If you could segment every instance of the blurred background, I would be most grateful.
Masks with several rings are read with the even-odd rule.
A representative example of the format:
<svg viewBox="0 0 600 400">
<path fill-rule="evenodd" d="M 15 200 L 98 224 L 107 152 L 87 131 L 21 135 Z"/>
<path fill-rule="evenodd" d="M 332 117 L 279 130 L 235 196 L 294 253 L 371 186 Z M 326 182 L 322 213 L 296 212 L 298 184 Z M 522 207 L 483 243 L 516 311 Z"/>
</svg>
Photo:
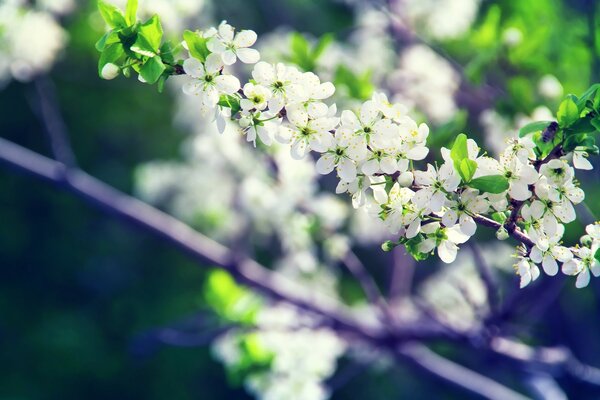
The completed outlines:
<svg viewBox="0 0 600 400">
<path fill-rule="evenodd" d="M 95 43 L 105 30 L 94 1 L 56 0 L 0 0 L 0 136 L 38 152 L 50 154 L 40 116 L 35 76 L 47 74 L 51 80 L 81 168 L 121 190 L 133 194 L 173 214 L 225 244 L 240 244 L 263 263 L 335 294 L 360 310 L 365 301 L 356 283 L 339 266 L 350 249 L 364 261 L 379 283 L 401 304 L 412 295 L 424 299 L 458 328 L 477 325 L 479 307 L 485 308 L 485 298 L 468 253 L 448 267 L 429 261 L 414 267 L 404 254 L 382 254 L 379 244 L 387 238 L 385 230 L 352 213 L 348 198 L 333 195 L 333 181 L 318 179 L 309 162 L 292 162 L 278 148 L 264 153 L 291 172 L 272 172 L 266 157 L 246 143 L 224 139 L 197 114 L 193 100 L 180 95 L 177 78 L 161 96 L 155 88 L 122 78 L 109 82 L 98 79 Z M 201 399 L 255 398 L 229 368 L 222 348 L 211 346 L 211 332 L 218 332 L 230 316 L 212 299 L 209 272 L 159 240 L 100 213 L 70 195 L 2 167 L 0 179 L 0 399 Z M 225 19 L 235 27 L 252 29 L 260 35 L 256 46 L 266 61 L 287 61 L 336 83 L 338 107 L 352 107 L 370 97 L 376 88 L 410 107 L 413 116 L 431 125 L 430 147 L 448 145 L 457 133 L 466 132 L 491 153 L 496 153 L 519 126 L 533 119 L 550 119 L 564 94 L 579 94 L 600 78 L 600 7 L 595 0 L 538 0 L 530 2 L 470 0 L 341 1 L 315 0 L 140 0 L 141 15 L 161 14 L 166 36 L 176 38 L 185 27 L 204 29 Z M 585 290 L 576 290 L 571 280 L 555 289 L 539 285 L 538 296 L 524 304 L 530 312 L 515 312 L 513 323 L 520 337 L 531 344 L 566 345 L 583 361 L 600 366 L 600 286 L 595 280 Z M 465 399 L 465 394 L 377 354 L 361 369 L 353 369 L 352 355 L 338 358 L 338 372 L 324 377 L 334 399 Z M 495 244 L 493 233 L 481 230 L 478 241 L 508 295 L 519 287 L 512 273 L 512 247 Z M 598 175 L 595 171 L 579 175 L 589 200 L 581 220 L 570 225 L 566 240 L 575 242 L 593 215 L 600 212 Z M 435 349 L 480 369 L 487 368 L 511 387 L 528 387 L 508 367 L 488 365 L 479 355 L 460 354 L 462 350 L 441 342 Z M 558 378 L 569 399 L 598 399 L 600 391 L 592 386 Z M 408 266 L 400 277 L 391 275 L 390 266 L 401 261 Z M 311 53 L 317 41 L 328 43 L 322 54 Z"/>
</svg>

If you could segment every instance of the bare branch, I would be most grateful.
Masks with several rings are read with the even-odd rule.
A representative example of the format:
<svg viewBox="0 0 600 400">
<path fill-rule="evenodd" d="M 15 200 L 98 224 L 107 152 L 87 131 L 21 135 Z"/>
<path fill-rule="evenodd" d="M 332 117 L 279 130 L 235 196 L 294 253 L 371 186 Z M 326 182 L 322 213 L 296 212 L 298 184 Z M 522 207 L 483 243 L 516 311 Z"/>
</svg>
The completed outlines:
<svg viewBox="0 0 600 400">
<path fill-rule="evenodd" d="M 398 354 L 401 358 L 409 361 L 413 365 L 423 370 L 432 374 L 440 379 L 457 387 L 488 399 L 497 400 L 525 400 L 527 397 L 487 377 L 440 356 L 422 345 L 412 343 L 408 343 L 401 346 L 398 350 Z"/>
<path fill-rule="evenodd" d="M 218 266 L 232 273 L 239 281 L 276 299 L 282 300 L 300 308 L 326 317 L 339 329 L 355 335 L 363 339 L 376 341 L 378 330 L 360 323 L 350 316 L 349 311 L 337 301 L 321 294 L 306 291 L 300 285 L 273 271 L 268 270 L 253 260 L 247 258 L 237 259 L 234 253 L 227 248 L 194 230 L 180 221 L 150 206 L 107 185 L 78 169 L 68 169 L 62 164 L 17 145 L 4 139 L 0 139 L 0 162 L 13 168 L 43 179 L 82 198 L 99 209 L 166 240 L 195 259 L 205 264 Z"/>
</svg>

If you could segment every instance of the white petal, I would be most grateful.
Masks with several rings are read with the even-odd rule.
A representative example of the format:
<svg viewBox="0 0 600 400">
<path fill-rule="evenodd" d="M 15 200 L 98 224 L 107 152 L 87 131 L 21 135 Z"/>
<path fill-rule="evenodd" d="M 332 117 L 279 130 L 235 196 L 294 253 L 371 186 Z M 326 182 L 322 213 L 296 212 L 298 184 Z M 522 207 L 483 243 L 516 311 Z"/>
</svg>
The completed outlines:
<svg viewBox="0 0 600 400">
<path fill-rule="evenodd" d="M 230 75 L 221 75 L 214 78 L 216 88 L 221 92 L 227 94 L 232 94 L 236 92 L 240 89 L 240 82 L 237 77 Z"/>
<path fill-rule="evenodd" d="M 376 159 L 372 159 L 367 161 L 363 164 L 361 168 L 362 172 L 366 175 L 373 175 L 379 171 L 379 163 Z"/>
<path fill-rule="evenodd" d="M 556 261 L 552 255 L 551 254 L 547 254 L 543 259 L 542 266 L 544 270 L 544 271 L 547 275 L 552 276 L 556 275 L 558 271 L 558 265 Z"/>
<path fill-rule="evenodd" d="M 233 65 L 236 61 L 237 57 L 235 53 L 232 50 L 228 49 L 221 53 L 222 60 L 225 65 Z"/>
<path fill-rule="evenodd" d="M 466 235 L 468 236 L 472 236 L 476 233 L 477 226 L 475 222 L 472 217 L 468 216 L 470 215 L 463 214 L 460 219 L 460 223 L 459 223 L 461 231 Z"/>
<path fill-rule="evenodd" d="M 296 140 L 292 145 L 291 150 L 291 154 L 292 158 L 297 159 L 303 159 L 305 156 L 307 152 L 307 144 L 305 140 Z"/>
<path fill-rule="evenodd" d="M 241 49 L 237 49 L 236 53 L 238 58 L 244 63 L 248 64 L 252 64 L 257 63 L 260 59 L 260 54 L 257 49 L 243 48 L 239 48 Z"/>
<path fill-rule="evenodd" d="M 512 198 L 519 201 L 525 201 L 531 197 L 531 193 L 528 189 L 527 184 L 516 181 L 513 181 L 510 186 L 509 193 Z"/>
<path fill-rule="evenodd" d="M 323 154 L 319 159 L 316 164 L 316 169 L 319 174 L 326 175 L 332 172 L 335 166 L 335 157 L 333 154 L 327 153 L 328 154 Z"/>
<path fill-rule="evenodd" d="M 353 182 L 356 178 L 357 172 L 356 165 L 350 160 L 344 157 L 340 162 L 337 169 L 339 175 L 341 179 L 348 182 Z"/>
<path fill-rule="evenodd" d="M 240 47 L 249 47 L 253 45 L 256 41 L 257 37 L 257 35 L 254 31 L 250 30 L 242 30 L 236 35 L 234 40 L 233 41 L 234 45 L 239 48 Z"/>
<path fill-rule="evenodd" d="M 578 288 L 582 288 L 587 287 L 590 281 L 590 274 L 588 269 L 584 268 L 579 274 L 577 277 L 575 286 Z"/>
<path fill-rule="evenodd" d="M 457 251 L 458 247 L 450 241 L 444 240 L 438 247 L 438 255 L 444 263 L 452 263 L 456 259 Z"/>
</svg>

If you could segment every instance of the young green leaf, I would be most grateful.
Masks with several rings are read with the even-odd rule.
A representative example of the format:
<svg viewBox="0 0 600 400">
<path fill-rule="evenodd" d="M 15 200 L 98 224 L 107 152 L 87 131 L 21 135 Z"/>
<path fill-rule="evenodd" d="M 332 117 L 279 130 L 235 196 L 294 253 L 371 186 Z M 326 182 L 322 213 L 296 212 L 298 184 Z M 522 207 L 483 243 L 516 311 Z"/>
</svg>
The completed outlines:
<svg viewBox="0 0 600 400">
<path fill-rule="evenodd" d="M 465 183 L 466 183 L 470 182 L 476 171 L 477 167 L 477 163 L 473 160 L 466 158 L 461 161 L 459 170 L 459 174 Z"/>
<path fill-rule="evenodd" d="M 465 180 L 461 171 L 461 163 L 463 159 L 468 159 L 467 136 L 462 133 L 457 136 L 451 150 L 450 154 L 453 161 L 454 167 L 459 174 Z"/>
<path fill-rule="evenodd" d="M 139 72 L 141 76 L 147 83 L 152 84 L 156 83 L 166 68 L 159 56 L 155 56 L 147 60 L 142 67 Z"/>
<path fill-rule="evenodd" d="M 576 103 L 570 95 L 561 103 L 557 112 L 557 118 L 562 128 L 568 127 L 578 120 L 579 116 L 579 110 Z"/>
<path fill-rule="evenodd" d="M 219 106 L 226 107 L 231 109 L 231 115 L 233 116 L 239 112 L 241 108 L 239 98 L 229 95 L 221 95 L 220 99 L 218 103 Z"/>
<path fill-rule="evenodd" d="M 127 0 L 125 19 L 128 24 L 129 25 L 133 25 L 137 20 L 137 19 L 138 0 Z"/>
<path fill-rule="evenodd" d="M 143 24 L 139 26 L 135 42 L 130 46 L 131 51 L 147 57 L 153 57 L 159 53 L 160 44 L 161 44 L 163 32 L 158 15 L 155 15 Z"/>
<path fill-rule="evenodd" d="M 478 190 L 484 192 L 495 194 L 503 193 L 504 191 L 508 190 L 509 186 L 508 179 L 501 175 L 487 175 L 474 179 L 469 182 L 469 186 Z"/>
<path fill-rule="evenodd" d="M 519 137 L 522 137 L 534 132 L 537 132 L 545 130 L 552 122 L 553 121 L 537 121 L 528 124 L 522 127 L 519 131 Z"/>
<path fill-rule="evenodd" d="M 126 21 L 124 16 L 121 10 L 115 6 L 102 0 L 98 0 L 98 3 L 97 3 L 99 11 L 105 22 L 112 28 L 122 28 L 126 26 Z"/>
<path fill-rule="evenodd" d="M 324 34 L 319 40 L 315 46 L 312 51 L 312 57 L 315 62 L 318 59 L 334 40 L 334 38 L 333 34 Z"/>
<path fill-rule="evenodd" d="M 205 62 L 206 58 L 210 53 L 206 45 L 208 40 L 202 37 L 196 32 L 186 30 L 183 35 L 185 41 L 188 47 L 191 56 L 199 60 Z"/>
</svg>

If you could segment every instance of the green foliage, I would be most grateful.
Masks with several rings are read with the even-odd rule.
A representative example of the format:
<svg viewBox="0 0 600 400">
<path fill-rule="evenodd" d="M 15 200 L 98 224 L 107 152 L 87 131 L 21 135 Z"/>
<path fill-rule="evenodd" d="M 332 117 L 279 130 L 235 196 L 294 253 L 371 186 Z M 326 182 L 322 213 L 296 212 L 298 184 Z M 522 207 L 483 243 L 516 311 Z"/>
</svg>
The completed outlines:
<svg viewBox="0 0 600 400">
<path fill-rule="evenodd" d="M 501 175 L 488 175 L 476 178 L 469 182 L 469 186 L 478 190 L 484 192 L 495 194 L 503 193 L 504 191 L 508 190 L 509 186 L 508 179 Z"/>
<path fill-rule="evenodd" d="M 220 99 L 218 103 L 219 106 L 226 107 L 231 109 L 231 114 L 232 116 L 238 113 L 241 109 L 240 100 L 238 97 L 230 95 L 221 95 Z"/>
<path fill-rule="evenodd" d="M 207 278 L 204 290 L 204 297 L 206 301 L 217 314 L 228 321 L 244 324 L 252 324 L 262 304 L 261 299 L 243 287 L 238 285 L 230 274 L 222 270 L 213 270 Z"/>
<path fill-rule="evenodd" d="M 374 90 L 374 86 L 371 79 L 371 71 L 367 71 L 361 75 L 355 73 L 347 67 L 343 65 L 339 65 L 336 70 L 334 79 L 334 83 L 338 89 L 345 89 L 348 96 L 361 101 L 365 101 L 371 98 Z"/>
<path fill-rule="evenodd" d="M 208 39 L 202 37 L 199 32 L 194 32 L 186 30 L 183 35 L 185 41 L 188 47 L 191 56 L 203 62 L 205 61 L 210 52 L 207 47 L 207 43 Z"/>
<path fill-rule="evenodd" d="M 559 122 L 561 128 L 566 128 L 570 126 L 578 120 L 580 111 L 572 96 L 568 96 L 560 105 L 557 112 L 557 118 Z"/>
<path fill-rule="evenodd" d="M 125 28 L 127 25 L 125 17 L 120 9 L 113 5 L 102 0 L 98 0 L 98 8 L 100 13 L 107 25 L 112 28 Z"/>
<path fill-rule="evenodd" d="M 138 5 L 137 0 L 129 0 L 127 4 L 125 14 L 114 6 L 99 0 L 98 7 L 104 20 L 112 29 L 106 33 L 102 37 L 96 44 L 96 49 L 101 53 L 98 64 L 98 70 L 101 77 L 110 79 L 114 76 L 103 76 L 104 67 L 109 63 L 116 65 L 125 76 L 129 77 L 132 70 L 138 73 L 144 82 L 151 84 L 158 84 L 158 91 L 162 90 L 167 79 L 174 70 L 172 64 L 174 63 L 173 48 L 168 44 L 162 44 L 163 32 L 159 17 L 155 15 L 143 23 L 138 23 L 136 17 Z"/>
<path fill-rule="evenodd" d="M 317 61 L 329 45 L 333 42 L 334 38 L 332 34 L 325 34 L 312 46 L 306 38 L 301 33 L 294 32 L 291 36 L 290 43 L 291 53 L 287 59 L 287 61 L 295 64 L 303 70 L 306 71 L 314 71 L 316 68 Z"/>
<path fill-rule="evenodd" d="M 467 143 L 467 136 L 461 133 L 456 138 L 450 154 L 453 161 L 454 167 L 461 177 L 464 183 L 470 182 L 476 171 L 477 167 L 477 163 L 474 161 L 469 159 Z"/>
<path fill-rule="evenodd" d="M 531 133 L 538 132 L 540 132 L 544 130 L 549 126 L 552 121 L 536 121 L 528 124 L 522 127 L 519 131 L 519 137 L 523 137 Z"/>
</svg>

